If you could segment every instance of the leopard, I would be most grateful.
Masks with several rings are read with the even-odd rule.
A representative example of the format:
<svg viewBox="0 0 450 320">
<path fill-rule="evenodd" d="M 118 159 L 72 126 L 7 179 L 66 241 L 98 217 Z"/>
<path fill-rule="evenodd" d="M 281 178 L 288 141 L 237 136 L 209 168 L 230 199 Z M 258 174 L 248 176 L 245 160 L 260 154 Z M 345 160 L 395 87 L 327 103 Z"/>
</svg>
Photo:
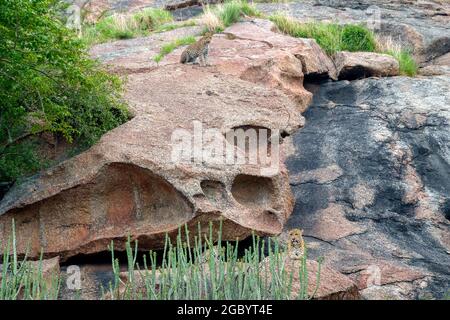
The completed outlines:
<svg viewBox="0 0 450 320">
<path fill-rule="evenodd" d="M 191 63 L 195 64 L 198 57 L 200 66 L 207 66 L 208 64 L 207 60 L 209 51 L 209 45 L 212 39 L 212 33 L 207 33 L 201 38 L 196 42 L 188 46 L 182 53 L 180 59 L 180 63 L 184 64 Z"/>
<path fill-rule="evenodd" d="M 288 250 L 288 254 L 290 259 L 295 260 L 301 260 L 305 253 L 305 245 L 303 237 L 303 230 L 299 229 L 293 229 L 289 231 Z"/>
</svg>

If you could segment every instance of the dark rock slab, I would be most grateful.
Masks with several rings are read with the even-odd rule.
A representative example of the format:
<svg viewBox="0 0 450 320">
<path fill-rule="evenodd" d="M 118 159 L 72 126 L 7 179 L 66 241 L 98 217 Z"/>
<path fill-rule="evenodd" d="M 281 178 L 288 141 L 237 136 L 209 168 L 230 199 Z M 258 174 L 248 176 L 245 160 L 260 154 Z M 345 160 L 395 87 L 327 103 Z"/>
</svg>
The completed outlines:
<svg viewBox="0 0 450 320">
<path fill-rule="evenodd" d="M 351 82 L 345 81 L 325 83 L 316 94 L 312 106 L 305 112 L 306 126 L 293 136 L 296 152 L 287 161 L 296 202 L 293 213 L 287 223 L 286 230 L 296 227 L 303 228 L 312 257 L 325 255 L 325 263 L 344 273 L 359 278 L 368 270 L 380 276 L 380 282 L 385 288 L 376 292 L 372 289 L 366 291 L 368 297 L 380 297 L 388 288 L 394 298 L 415 298 L 430 294 L 436 298 L 443 297 L 450 289 L 450 96 L 450 76 L 412 78 L 398 77 L 382 79 L 367 79 Z"/>
</svg>

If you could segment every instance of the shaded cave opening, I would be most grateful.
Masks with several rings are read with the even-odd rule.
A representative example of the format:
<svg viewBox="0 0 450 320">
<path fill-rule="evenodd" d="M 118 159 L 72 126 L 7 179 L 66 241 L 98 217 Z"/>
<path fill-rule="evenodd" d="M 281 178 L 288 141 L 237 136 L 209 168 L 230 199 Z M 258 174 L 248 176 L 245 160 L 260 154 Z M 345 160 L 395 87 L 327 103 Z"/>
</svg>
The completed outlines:
<svg viewBox="0 0 450 320">
<path fill-rule="evenodd" d="M 75 265 L 81 267 L 87 265 L 104 269 L 108 266 L 110 267 L 110 271 L 112 271 L 112 255 L 111 251 L 104 250 L 99 252 L 87 254 L 78 254 L 68 258 L 60 263 L 60 265 L 63 270 L 70 266 Z M 239 241 L 234 241 L 222 242 L 222 246 L 225 247 L 228 242 L 234 249 L 237 245 L 238 251 L 238 258 L 240 259 L 244 257 L 246 252 L 254 247 L 254 240 L 252 236 L 246 238 Z M 146 263 L 149 270 L 151 266 L 149 254 L 150 250 L 138 250 L 137 252 L 136 263 L 142 271 Z M 118 250 L 114 250 L 114 259 L 118 259 L 121 272 L 128 270 L 128 257 L 126 251 Z M 268 246 L 268 239 L 265 237 L 261 237 L 258 246 L 262 258 L 266 257 L 269 253 Z M 156 249 L 151 251 L 156 253 L 156 266 L 161 268 L 164 254 L 164 249 Z M 191 248 L 191 254 L 194 255 L 194 250 Z M 272 242 L 272 250 L 275 248 Z M 205 246 L 202 250 L 208 250 Z M 134 243 L 132 243 L 132 248 L 134 248 Z"/>
<path fill-rule="evenodd" d="M 241 174 L 237 175 L 232 185 L 231 192 L 236 201 L 243 205 L 247 207 L 253 208 L 257 208 L 261 207 L 264 208 L 271 207 L 273 203 L 273 197 L 275 190 L 273 182 L 270 178 Z"/>
<path fill-rule="evenodd" d="M 444 215 L 445 218 L 450 221 L 450 199 L 446 200 L 442 207 L 442 211 Z"/>
<path fill-rule="evenodd" d="M 335 82 L 333 80 L 329 78 L 328 74 L 317 74 L 314 73 L 310 74 L 305 74 L 303 83 L 303 87 L 308 91 L 313 94 L 314 98 L 322 86 L 328 83 L 333 82 Z"/>
</svg>

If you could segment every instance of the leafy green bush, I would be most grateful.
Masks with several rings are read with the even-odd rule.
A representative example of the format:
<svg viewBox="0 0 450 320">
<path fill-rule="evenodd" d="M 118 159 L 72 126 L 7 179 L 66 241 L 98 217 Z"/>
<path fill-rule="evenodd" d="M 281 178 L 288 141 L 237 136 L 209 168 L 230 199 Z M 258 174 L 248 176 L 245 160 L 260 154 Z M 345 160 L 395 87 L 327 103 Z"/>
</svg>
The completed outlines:
<svg viewBox="0 0 450 320">
<path fill-rule="evenodd" d="M 129 117 L 120 95 L 121 91 L 121 80 L 103 71 L 97 62 L 90 59 L 82 42 L 57 19 L 57 0 L 13 0 L 0 2 L 0 99 L 1 103 L 0 122 L 0 183 L 8 182 L 37 169 L 40 165 L 32 143 L 33 138 L 43 133 L 49 133 L 84 146 L 90 145 L 99 139 L 102 134 L 126 121 Z"/>
<path fill-rule="evenodd" d="M 84 40 L 88 45 L 105 42 L 114 39 L 127 39 L 139 36 L 147 35 L 162 25 L 173 21 L 173 17 L 171 13 L 165 10 L 152 8 L 148 8 L 133 14 L 116 14 L 103 18 L 95 24 L 84 28 L 83 35 Z"/>
</svg>

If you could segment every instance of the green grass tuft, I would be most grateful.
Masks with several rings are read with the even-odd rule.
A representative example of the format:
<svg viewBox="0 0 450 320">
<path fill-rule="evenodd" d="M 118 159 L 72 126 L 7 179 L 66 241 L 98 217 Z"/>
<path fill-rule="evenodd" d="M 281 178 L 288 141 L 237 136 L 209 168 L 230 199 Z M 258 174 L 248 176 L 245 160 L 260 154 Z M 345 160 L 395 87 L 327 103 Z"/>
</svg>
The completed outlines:
<svg viewBox="0 0 450 320">
<path fill-rule="evenodd" d="M 256 8 L 254 5 L 244 0 L 230 0 L 232 1 L 227 1 L 223 4 L 212 7 L 208 5 L 204 7 L 204 14 L 199 18 L 200 23 L 205 25 L 209 32 L 213 32 L 216 33 L 221 32 L 227 27 L 239 21 L 242 17 L 246 16 L 257 17 L 261 17 L 262 15 Z"/>
<path fill-rule="evenodd" d="M 216 13 L 225 28 L 239 21 L 242 16 L 252 16 L 256 17 L 261 15 L 254 5 L 251 4 L 244 0 L 233 0 L 225 2 L 222 6 L 217 6 L 215 10 Z"/>
<path fill-rule="evenodd" d="M 270 15 L 270 20 L 275 23 L 282 32 L 294 37 L 303 38 L 311 38 L 316 40 L 317 42 L 327 54 L 331 55 L 339 51 L 349 51 L 353 52 L 360 51 L 367 51 L 371 52 L 375 51 L 376 43 L 373 33 L 365 27 L 361 25 L 341 25 L 334 23 L 313 22 L 301 23 L 281 14 Z"/>
<path fill-rule="evenodd" d="M 383 52 L 392 56 L 398 60 L 399 64 L 400 74 L 412 77 L 416 75 L 418 70 L 418 66 L 416 62 L 410 53 L 406 50 L 402 50 L 398 51 L 391 50 L 389 51 Z"/>
<path fill-rule="evenodd" d="M 103 18 L 94 25 L 85 27 L 83 31 L 83 40 L 89 45 L 97 43 L 101 43 L 116 39 L 127 39 L 139 36 L 144 36 L 166 24 L 173 21 L 173 17 L 170 12 L 160 9 L 148 8 L 133 14 L 116 14 Z"/>
<path fill-rule="evenodd" d="M 342 49 L 346 51 L 357 52 L 357 51 L 374 52 L 376 48 L 376 43 L 374 35 L 372 31 L 363 26 L 359 25 L 354 25 L 350 24 L 342 27 L 341 32 L 342 42 Z"/>
<path fill-rule="evenodd" d="M 376 51 L 382 53 L 390 55 L 396 59 L 399 63 L 399 69 L 401 75 L 411 76 L 411 77 L 416 75 L 418 70 L 418 66 L 416 62 L 413 57 L 409 48 L 404 48 L 401 43 L 388 36 L 382 36 L 378 35 L 376 40 L 377 44 Z"/>
<path fill-rule="evenodd" d="M 367 52 L 376 52 L 388 54 L 392 56 L 398 60 L 400 67 L 400 74 L 410 76 L 416 76 L 418 68 L 417 64 L 410 53 L 391 41 L 381 41 L 376 39 L 372 31 L 361 25 L 347 24 L 349 25 L 341 25 L 333 23 L 313 22 L 301 23 L 293 19 L 282 14 L 273 14 L 269 19 L 276 24 L 280 31 L 291 36 L 301 38 L 310 38 L 315 39 L 320 46 L 328 55 L 332 55 L 339 51 L 345 51 L 356 52 L 360 51 Z"/>
<path fill-rule="evenodd" d="M 151 8 L 147 8 L 132 15 L 131 18 L 135 20 L 139 29 L 143 31 L 153 30 L 157 27 L 165 23 L 172 22 L 173 18 L 172 14 L 168 11 L 161 9 Z"/>
<path fill-rule="evenodd" d="M 181 46 L 188 45 L 194 43 L 196 40 L 194 36 L 185 36 L 187 37 L 179 38 L 169 43 L 165 44 L 161 47 L 160 51 L 157 55 L 153 57 L 153 60 L 158 63 L 162 60 L 162 58 L 173 51 L 177 48 Z"/>
</svg>

